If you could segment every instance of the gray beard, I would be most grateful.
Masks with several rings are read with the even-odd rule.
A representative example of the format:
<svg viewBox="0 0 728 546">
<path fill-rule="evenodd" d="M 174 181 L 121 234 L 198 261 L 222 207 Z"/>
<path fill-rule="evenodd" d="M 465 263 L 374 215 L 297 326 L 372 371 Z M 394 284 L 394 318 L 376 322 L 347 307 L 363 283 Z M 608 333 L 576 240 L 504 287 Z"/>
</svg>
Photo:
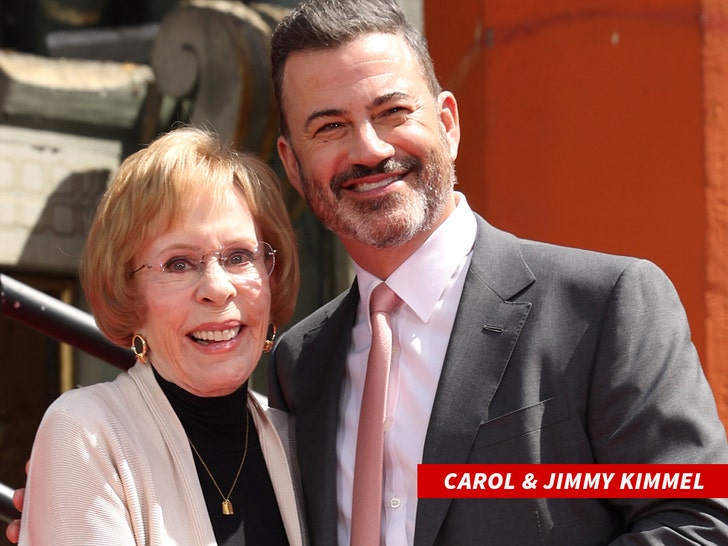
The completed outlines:
<svg viewBox="0 0 728 546">
<path fill-rule="evenodd" d="M 415 160 L 419 168 L 414 170 L 416 183 L 406 191 L 401 191 L 375 199 L 363 201 L 341 199 L 341 180 L 333 180 L 329 186 L 318 184 L 307 176 L 299 161 L 299 170 L 304 194 L 309 206 L 325 227 L 341 238 L 350 239 L 375 248 L 390 248 L 399 246 L 411 240 L 419 234 L 432 228 L 441 217 L 456 180 L 454 164 L 445 153 L 447 146 L 445 142 L 428 156 L 424 163 Z"/>
</svg>

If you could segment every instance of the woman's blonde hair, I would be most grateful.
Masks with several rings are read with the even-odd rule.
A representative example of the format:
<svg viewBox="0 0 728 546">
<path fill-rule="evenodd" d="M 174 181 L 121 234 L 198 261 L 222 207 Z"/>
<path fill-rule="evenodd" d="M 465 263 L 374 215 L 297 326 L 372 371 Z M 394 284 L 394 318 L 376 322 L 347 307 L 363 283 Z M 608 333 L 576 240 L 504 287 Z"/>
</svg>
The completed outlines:
<svg viewBox="0 0 728 546">
<path fill-rule="evenodd" d="M 204 193 L 214 196 L 222 195 L 232 186 L 239 193 L 247 204 L 261 240 L 267 242 L 277 251 L 275 268 L 270 277 L 271 301 L 271 319 L 280 326 L 290 319 L 294 310 L 300 282 L 296 240 L 282 195 L 279 181 L 272 169 L 251 154 L 239 151 L 224 143 L 213 133 L 199 128 L 181 127 L 161 136 L 145 148 L 128 157 L 120 166 L 99 204 L 88 235 L 80 266 L 81 283 L 99 328 L 112 342 L 128 347 L 135 332 L 145 321 L 145 303 L 137 292 L 131 274 L 136 265 L 132 262 L 157 230 L 170 226 Z"/>
</svg>

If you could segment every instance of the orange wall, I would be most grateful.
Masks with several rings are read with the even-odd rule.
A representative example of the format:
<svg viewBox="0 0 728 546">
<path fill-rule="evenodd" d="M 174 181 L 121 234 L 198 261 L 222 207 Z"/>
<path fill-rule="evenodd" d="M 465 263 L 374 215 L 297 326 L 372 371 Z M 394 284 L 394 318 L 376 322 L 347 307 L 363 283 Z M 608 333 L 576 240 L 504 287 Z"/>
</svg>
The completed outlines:
<svg viewBox="0 0 728 546">
<path fill-rule="evenodd" d="M 724 422 L 728 422 L 728 265 L 725 257 L 728 239 L 728 192 L 723 188 L 728 162 L 725 151 L 706 156 L 706 140 L 715 150 L 728 149 L 727 118 L 706 123 L 706 100 L 710 107 L 711 96 L 721 114 L 728 95 L 728 14 L 723 13 L 720 0 L 663 0 L 586 0 L 578 2 L 531 0 L 459 0 L 456 7 L 441 0 L 424 0 L 424 26 L 440 79 L 458 97 L 463 135 L 457 167 L 461 187 L 472 206 L 494 224 L 524 237 L 651 259 L 664 269 L 675 283 L 688 313 L 695 342 L 721 408 Z M 703 62 L 706 29 L 720 44 L 707 49 L 706 58 L 727 59 L 706 75 Z M 714 185 L 724 202 L 718 210 L 706 197 Z M 715 238 L 718 227 L 725 236 Z"/>
<path fill-rule="evenodd" d="M 728 423 L 728 162 L 727 158 L 728 150 L 728 6 L 724 0 L 703 0 L 705 110 L 705 138 L 707 183 L 706 188 L 707 257 L 706 328 L 706 357 L 704 364 L 718 401 L 725 423 Z"/>
</svg>

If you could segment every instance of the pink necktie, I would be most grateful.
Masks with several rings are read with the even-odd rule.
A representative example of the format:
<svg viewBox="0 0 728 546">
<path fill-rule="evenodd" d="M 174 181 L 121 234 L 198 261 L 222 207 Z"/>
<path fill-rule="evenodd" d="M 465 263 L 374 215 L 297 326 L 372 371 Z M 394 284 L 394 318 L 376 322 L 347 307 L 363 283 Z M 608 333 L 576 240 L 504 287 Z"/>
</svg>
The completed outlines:
<svg viewBox="0 0 728 546">
<path fill-rule="evenodd" d="M 384 426 L 388 383 L 392 346 L 392 334 L 389 315 L 402 301 L 385 283 L 381 283 L 371 292 L 370 309 L 372 328 L 372 340 L 369 354 L 361 407 L 357 440 L 353 490 L 352 529 L 351 546 L 379 545 L 381 534 Z"/>
</svg>

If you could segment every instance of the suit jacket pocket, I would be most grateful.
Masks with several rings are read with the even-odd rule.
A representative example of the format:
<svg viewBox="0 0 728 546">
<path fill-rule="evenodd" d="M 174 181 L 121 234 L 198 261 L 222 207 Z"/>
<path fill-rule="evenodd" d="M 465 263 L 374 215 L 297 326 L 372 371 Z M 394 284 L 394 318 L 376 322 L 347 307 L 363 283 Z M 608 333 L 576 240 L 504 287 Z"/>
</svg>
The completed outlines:
<svg viewBox="0 0 728 546">
<path fill-rule="evenodd" d="M 562 397 L 552 397 L 534 405 L 523 408 L 489 420 L 481 424 L 473 446 L 473 450 L 491 448 L 508 441 L 522 437 L 569 419 L 569 415 L 566 400 Z"/>
</svg>

